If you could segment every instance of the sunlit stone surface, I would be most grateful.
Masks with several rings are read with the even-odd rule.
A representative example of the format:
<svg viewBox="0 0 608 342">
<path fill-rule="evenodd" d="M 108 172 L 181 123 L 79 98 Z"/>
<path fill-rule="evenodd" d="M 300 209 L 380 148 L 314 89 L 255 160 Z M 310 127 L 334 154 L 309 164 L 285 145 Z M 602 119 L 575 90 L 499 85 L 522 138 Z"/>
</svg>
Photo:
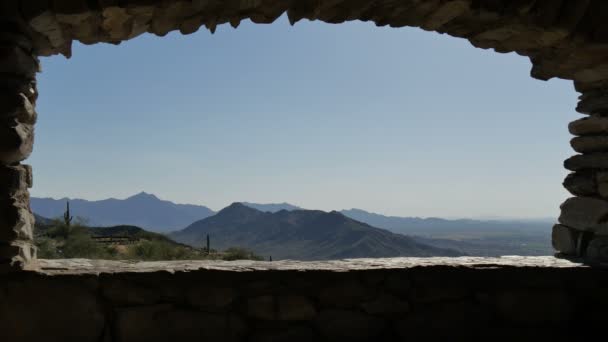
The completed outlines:
<svg viewBox="0 0 608 342">
<path fill-rule="evenodd" d="M 368 270 L 405 269 L 421 267 L 446 267 L 478 269 L 483 269 L 496 267 L 576 268 L 585 266 L 580 263 L 553 257 L 504 256 L 500 258 L 466 257 L 450 258 L 418 258 L 356 259 L 310 262 L 287 260 L 269 262 L 263 261 L 170 261 L 148 262 L 114 261 L 79 259 L 38 260 L 36 266 L 40 272 L 50 275 L 73 274 L 93 274 L 134 272 L 138 273 L 159 272 L 187 272 L 199 270 L 217 270 L 235 272 L 266 271 L 321 271 L 344 272 L 360 270 Z"/>
</svg>

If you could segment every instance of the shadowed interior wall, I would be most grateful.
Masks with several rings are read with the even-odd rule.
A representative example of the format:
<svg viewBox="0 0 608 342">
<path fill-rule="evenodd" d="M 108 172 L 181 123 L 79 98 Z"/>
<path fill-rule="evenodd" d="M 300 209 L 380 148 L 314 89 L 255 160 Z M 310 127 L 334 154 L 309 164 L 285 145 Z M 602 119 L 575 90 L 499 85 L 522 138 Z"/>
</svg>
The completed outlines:
<svg viewBox="0 0 608 342">
<path fill-rule="evenodd" d="M 572 172 L 563 184 L 574 196 L 561 205 L 562 213 L 553 231 L 553 245 L 561 253 L 572 256 L 583 256 L 594 262 L 608 262 L 608 140 L 608 125 L 605 117 L 608 113 L 608 3 L 602 0 L 559 1 L 549 0 L 377 0 L 175 0 L 20 0 L 0 4 L 0 83 L 5 90 L 0 125 L 0 176 L 3 217 L 0 228 L 0 270 L 22 269 L 29 260 L 35 259 L 35 249 L 31 242 L 34 221 L 29 206 L 28 187 L 32 185 L 31 168 L 20 164 L 32 151 L 35 114 L 37 57 L 59 54 L 70 57 L 73 40 L 91 44 L 106 42 L 116 44 L 147 32 L 162 36 L 174 30 L 189 34 L 204 26 L 212 32 L 221 24 L 229 24 L 236 28 L 243 19 L 257 23 L 271 23 L 286 12 L 292 25 L 303 19 L 337 23 L 353 20 L 371 21 L 380 26 L 402 27 L 411 26 L 467 39 L 478 48 L 491 48 L 500 53 L 515 52 L 530 59 L 532 63 L 531 76 L 543 80 L 557 77 L 574 81 L 575 88 L 582 93 L 577 111 L 588 116 L 571 124 L 570 131 L 577 137 L 572 140 L 572 146 L 579 154 L 567 160 L 564 166 Z"/>
<path fill-rule="evenodd" d="M 205 340 L 226 341 L 408 341 L 420 339 L 475 340 L 563 340 L 569 336 L 575 338 L 605 325 L 608 319 L 604 313 L 608 300 L 604 290 L 608 284 L 608 271 L 548 258 L 476 259 L 443 260 L 373 259 L 337 263 L 325 262 L 313 263 L 275 262 L 207 263 L 189 264 L 190 271 L 175 270 L 177 263 L 147 263 L 141 266 L 147 272 L 135 273 L 136 266 L 127 266 L 132 271 L 120 270 L 120 264 L 105 265 L 106 269 L 75 267 L 68 262 L 58 261 L 44 265 L 42 273 L 24 272 L 0 276 L 0 337 L 12 342 L 31 341 L 201 341 Z M 106 273 L 108 267 L 120 273 Z"/>
</svg>

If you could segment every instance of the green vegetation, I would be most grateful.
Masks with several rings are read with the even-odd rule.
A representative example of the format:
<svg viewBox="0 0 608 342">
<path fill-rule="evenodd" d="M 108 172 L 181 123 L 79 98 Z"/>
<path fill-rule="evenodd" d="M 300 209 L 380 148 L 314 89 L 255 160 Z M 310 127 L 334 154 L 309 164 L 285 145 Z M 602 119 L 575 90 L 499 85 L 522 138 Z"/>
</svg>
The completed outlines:
<svg viewBox="0 0 608 342">
<path fill-rule="evenodd" d="M 233 247 L 226 250 L 223 254 L 222 259 L 231 261 L 236 260 L 255 260 L 260 261 L 264 260 L 263 258 L 244 248 Z"/>
<path fill-rule="evenodd" d="M 78 258 L 101 259 L 112 259 L 116 253 L 108 246 L 104 246 L 97 243 L 93 240 L 87 227 L 80 221 L 73 224 L 70 220 L 69 225 L 66 221 L 55 220 L 52 225 L 45 229 L 39 230 L 35 241 L 38 248 L 38 256 L 41 258 L 51 259 L 58 258 Z"/>
<path fill-rule="evenodd" d="M 202 251 L 182 246 L 172 244 L 162 241 L 155 241 L 143 240 L 129 247 L 126 255 L 126 259 L 141 260 L 193 260 L 208 259 Z"/>
<path fill-rule="evenodd" d="M 113 260 L 132 260 L 147 261 L 170 260 L 261 260 L 263 259 L 245 248 L 231 248 L 222 253 L 205 248 L 200 249 L 177 243 L 163 235 L 149 232 L 135 226 L 121 226 L 102 228 L 93 228 L 87 227 L 85 221 L 81 219 L 72 220 L 71 215 L 69 220 L 62 218 L 54 220 L 50 223 L 43 225 L 38 225 L 36 230 L 37 234 L 35 241 L 38 248 L 38 256 L 44 259 L 77 258 Z M 131 244 L 106 244 L 96 241 L 94 237 L 127 237 L 133 240 Z"/>
</svg>

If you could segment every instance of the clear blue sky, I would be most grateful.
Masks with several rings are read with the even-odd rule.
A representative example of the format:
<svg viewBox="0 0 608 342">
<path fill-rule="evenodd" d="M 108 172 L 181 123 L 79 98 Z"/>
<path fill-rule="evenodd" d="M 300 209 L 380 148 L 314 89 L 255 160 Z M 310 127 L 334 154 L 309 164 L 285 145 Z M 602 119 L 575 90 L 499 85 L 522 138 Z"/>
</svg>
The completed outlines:
<svg viewBox="0 0 608 342">
<path fill-rule="evenodd" d="M 123 198 L 143 190 L 175 202 L 203 204 L 217 210 L 235 201 L 268 202 L 289 202 L 308 208 L 329 210 L 355 207 L 392 215 L 459 217 L 554 217 L 567 194 L 561 184 L 566 174 L 561 162 L 572 154 L 566 124 L 579 117 L 574 110 L 577 96 L 570 82 L 561 80 L 542 82 L 529 77 L 531 64 L 526 57 L 476 49 L 464 40 L 415 29 L 378 28 L 368 23 L 329 24 L 302 21 L 292 28 L 283 17 L 272 25 L 243 24 L 236 30 L 224 25 L 213 35 L 204 29 L 188 37 L 174 32 L 163 38 L 146 35 L 120 45 L 74 46 L 74 56 L 69 60 L 59 56 L 43 59 L 43 73 L 39 75 L 40 100 L 36 150 L 28 162 L 35 167 L 34 196 L 83 198 L 88 199 Z"/>
</svg>

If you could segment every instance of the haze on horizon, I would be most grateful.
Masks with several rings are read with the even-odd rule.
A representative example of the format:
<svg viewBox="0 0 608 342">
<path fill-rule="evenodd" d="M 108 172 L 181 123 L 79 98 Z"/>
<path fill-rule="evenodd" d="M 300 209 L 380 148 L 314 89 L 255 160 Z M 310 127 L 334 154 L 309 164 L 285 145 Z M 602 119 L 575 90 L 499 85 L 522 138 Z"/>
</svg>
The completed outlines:
<svg viewBox="0 0 608 342">
<path fill-rule="evenodd" d="M 213 36 L 205 29 L 187 37 L 174 32 L 163 38 L 145 35 L 121 45 L 74 46 L 72 60 L 56 57 L 42 59 L 44 71 L 39 77 L 37 144 L 30 161 L 36 173 L 32 196 L 88 199 L 125 198 L 143 190 L 176 203 L 201 204 L 217 210 L 233 202 L 279 203 L 286 202 L 310 209 L 335 210 L 357 208 L 393 216 L 492 218 L 556 218 L 560 203 L 568 196 L 561 184 L 567 173 L 561 163 L 572 154 L 566 124 L 578 117 L 574 110 L 577 97 L 570 82 L 559 80 L 544 82 L 530 78 L 530 60 L 514 54 L 507 55 L 473 48 L 467 41 L 416 29 L 377 28 L 373 24 L 356 22 L 340 25 L 304 21 L 291 28 L 284 17 L 272 25 L 242 24 L 236 31 L 224 24 Z"/>
</svg>

